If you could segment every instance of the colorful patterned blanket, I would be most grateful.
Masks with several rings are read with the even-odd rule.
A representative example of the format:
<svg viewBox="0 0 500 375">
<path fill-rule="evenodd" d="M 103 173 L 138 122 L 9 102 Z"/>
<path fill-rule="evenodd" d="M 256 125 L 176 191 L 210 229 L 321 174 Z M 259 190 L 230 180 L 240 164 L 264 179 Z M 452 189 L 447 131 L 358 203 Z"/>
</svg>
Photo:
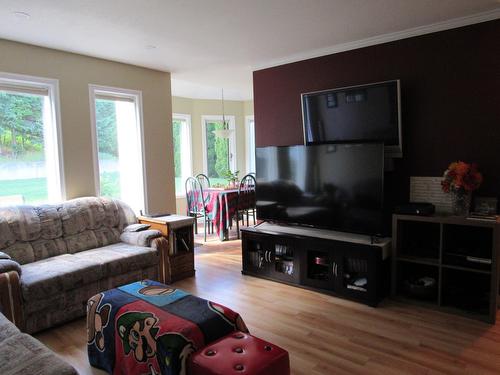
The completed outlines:
<svg viewBox="0 0 500 375">
<path fill-rule="evenodd" d="M 88 352 L 90 365 L 103 369 L 111 374 L 164 374 L 173 375 L 186 375 L 186 360 L 191 353 L 236 330 L 249 332 L 239 314 L 223 306 L 189 294 L 179 289 L 175 289 L 155 281 L 145 280 L 100 293 L 89 299 L 87 309 Z"/>
</svg>

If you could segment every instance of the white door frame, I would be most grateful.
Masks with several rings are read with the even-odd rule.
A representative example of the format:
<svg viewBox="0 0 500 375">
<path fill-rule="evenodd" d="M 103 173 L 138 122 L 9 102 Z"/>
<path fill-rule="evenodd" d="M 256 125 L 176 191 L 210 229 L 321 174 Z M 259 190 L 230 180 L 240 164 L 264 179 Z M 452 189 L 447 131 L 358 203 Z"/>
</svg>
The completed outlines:
<svg viewBox="0 0 500 375">
<path fill-rule="evenodd" d="M 237 168 L 236 138 L 235 115 L 224 115 L 225 119 L 229 125 L 229 129 L 233 130 L 233 131 L 229 139 L 229 150 L 231 155 L 230 166 L 233 173 Z M 202 115 L 201 119 L 202 135 L 202 143 L 203 165 L 203 170 L 205 174 L 208 174 L 207 152 L 206 137 L 206 121 L 222 121 L 223 119 L 222 115 Z"/>
</svg>

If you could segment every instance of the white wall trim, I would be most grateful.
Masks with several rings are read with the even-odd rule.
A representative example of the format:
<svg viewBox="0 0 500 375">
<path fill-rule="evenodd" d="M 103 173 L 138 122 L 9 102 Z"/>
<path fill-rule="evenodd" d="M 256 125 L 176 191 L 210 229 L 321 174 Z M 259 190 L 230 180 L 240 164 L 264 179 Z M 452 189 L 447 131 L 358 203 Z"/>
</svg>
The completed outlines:
<svg viewBox="0 0 500 375">
<path fill-rule="evenodd" d="M 56 160 L 55 161 L 57 169 L 57 184 L 59 188 L 60 198 L 62 200 L 67 200 L 64 167 L 64 161 L 61 118 L 60 107 L 59 80 L 57 79 L 36 76 L 4 72 L 0 72 L 0 80 L 14 84 L 30 85 L 36 87 L 43 87 L 47 89 L 51 104 L 51 116 L 55 124 L 55 131 L 54 140 L 57 146 Z"/>
<path fill-rule="evenodd" d="M 203 165 L 203 173 L 207 174 L 208 172 L 207 160 L 206 149 L 206 127 L 205 125 L 206 121 L 222 121 L 223 119 L 222 115 L 201 115 L 202 139 L 202 143 Z M 234 167 L 237 169 L 237 152 L 236 139 L 237 141 L 236 132 L 236 117 L 233 115 L 226 115 L 224 116 L 228 124 L 230 129 L 234 130 L 233 134 L 230 139 L 230 151 L 233 153 Z"/>
<path fill-rule="evenodd" d="M 89 84 L 89 98 L 91 121 L 92 148 L 93 154 L 94 176 L 95 194 L 100 196 L 100 176 L 98 154 L 97 136 L 95 106 L 96 92 L 101 92 L 131 97 L 133 99 L 136 106 L 136 111 L 137 121 L 139 125 L 140 143 L 140 150 L 142 161 L 142 182 L 144 202 L 144 212 L 149 212 L 146 165 L 145 158 L 145 144 L 144 135 L 143 112 L 142 92 L 138 90 L 133 90 L 101 85 Z"/>
<path fill-rule="evenodd" d="M 193 146 L 192 133 L 192 129 L 191 114 L 174 113 L 173 112 L 172 117 L 173 119 L 177 119 L 186 121 L 188 130 L 188 134 L 190 146 L 190 156 L 189 154 L 190 160 L 190 167 L 191 171 L 190 175 L 193 175 L 194 168 L 193 155 Z M 179 193 L 179 195 L 176 191 L 176 199 L 183 198 L 185 198 L 185 195 L 183 193 Z"/>
<path fill-rule="evenodd" d="M 500 18 L 500 8 L 489 11 L 475 14 L 463 17 L 457 18 L 422 26 L 412 28 L 396 32 L 383 34 L 355 41 L 349 42 L 288 56 L 283 58 L 272 60 L 266 63 L 260 64 L 252 67 L 254 71 L 309 59 L 357 49 L 385 43 L 408 38 L 427 34 L 457 28 L 483 22 L 494 20 Z"/>
<path fill-rule="evenodd" d="M 250 146 L 249 142 L 250 138 L 250 123 L 253 119 L 255 125 L 255 123 L 254 115 L 246 115 L 245 118 L 245 161 L 245 165 L 246 173 L 255 172 L 255 170 L 251 171 L 250 168 Z M 255 154 L 255 150 L 253 150 L 254 155 Z M 255 131 L 255 126 L 254 127 L 254 133 Z M 255 133 L 254 136 L 255 138 Z"/>
</svg>

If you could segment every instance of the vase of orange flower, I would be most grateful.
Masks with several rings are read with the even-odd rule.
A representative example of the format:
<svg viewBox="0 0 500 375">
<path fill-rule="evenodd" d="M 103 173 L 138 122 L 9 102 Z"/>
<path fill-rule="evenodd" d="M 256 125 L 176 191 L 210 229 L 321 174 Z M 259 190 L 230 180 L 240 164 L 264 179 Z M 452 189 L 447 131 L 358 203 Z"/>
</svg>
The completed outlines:
<svg viewBox="0 0 500 375">
<path fill-rule="evenodd" d="M 454 215 L 461 216 L 466 216 L 469 212 L 472 192 L 480 187 L 483 180 L 482 174 L 478 170 L 476 164 L 471 164 L 459 161 L 450 164 L 448 168 L 444 173 L 444 177 L 441 183 L 443 191 L 452 195 L 452 209 Z"/>
</svg>

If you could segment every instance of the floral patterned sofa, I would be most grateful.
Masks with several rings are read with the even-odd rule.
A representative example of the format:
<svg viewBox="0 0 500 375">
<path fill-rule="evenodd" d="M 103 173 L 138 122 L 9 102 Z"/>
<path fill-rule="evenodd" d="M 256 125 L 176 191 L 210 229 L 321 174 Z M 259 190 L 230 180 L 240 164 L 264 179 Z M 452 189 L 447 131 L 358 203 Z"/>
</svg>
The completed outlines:
<svg viewBox="0 0 500 375">
<path fill-rule="evenodd" d="M 70 365 L 36 339 L 29 335 L 21 333 L 6 317 L 0 314 L 0 374 L 9 375 L 78 375 L 77 371 Z"/>
<path fill-rule="evenodd" d="M 0 311 L 24 331 L 33 333 L 85 315 L 87 300 L 98 292 L 143 279 L 157 279 L 162 251 L 167 251 L 167 242 L 157 230 L 128 231 L 129 225 L 136 223 L 137 219 L 130 207 L 120 201 L 107 198 L 84 197 L 52 205 L 30 206 L 25 205 L 0 208 Z"/>
</svg>

